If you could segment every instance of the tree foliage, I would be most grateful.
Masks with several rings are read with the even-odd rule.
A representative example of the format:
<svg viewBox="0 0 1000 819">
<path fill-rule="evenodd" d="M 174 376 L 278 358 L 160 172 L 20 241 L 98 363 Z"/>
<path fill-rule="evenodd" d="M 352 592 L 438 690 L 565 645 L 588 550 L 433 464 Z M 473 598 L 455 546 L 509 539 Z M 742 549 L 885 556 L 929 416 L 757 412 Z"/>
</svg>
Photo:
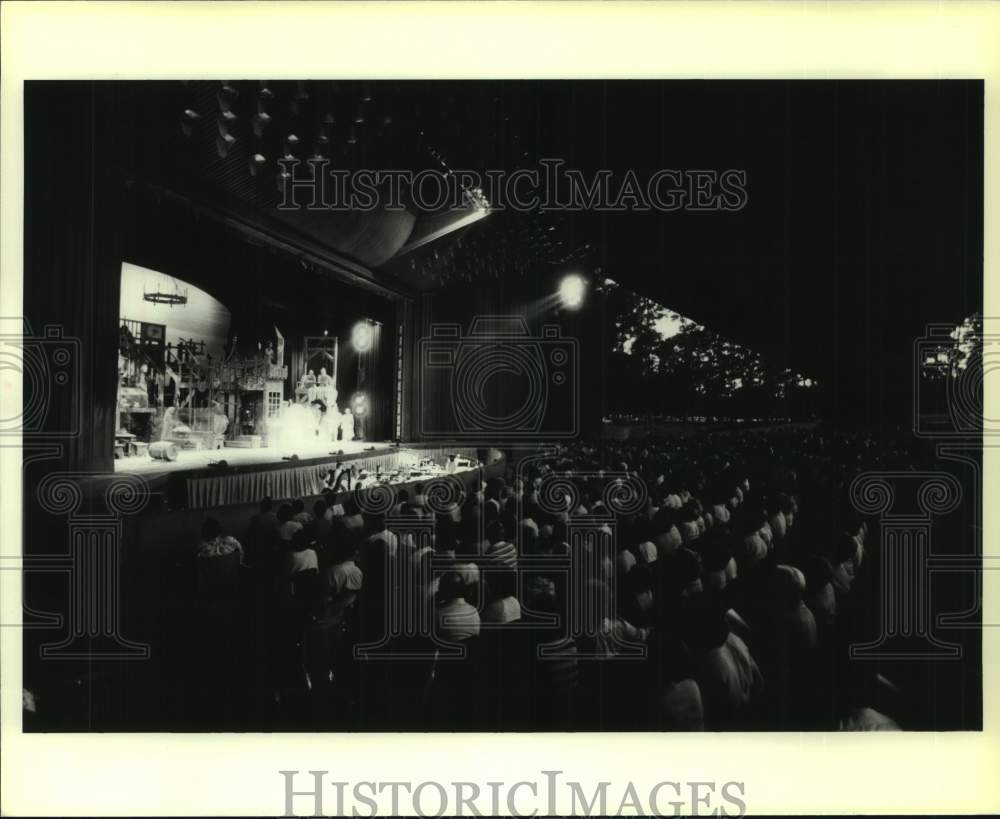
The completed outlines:
<svg viewBox="0 0 1000 819">
<path fill-rule="evenodd" d="M 614 339 L 610 372 L 612 376 L 607 411 L 612 414 L 651 414 L 681 417 L 807 417 L 815 413 L 817 382 L 790 370 L 772 367 L 757 353 L 665 308 L 656 302 L 607 280 L 602 288 L 609 337 Z M 676 331 L 666 337 L 659 327 L 665 321 Z"/>
</svg>

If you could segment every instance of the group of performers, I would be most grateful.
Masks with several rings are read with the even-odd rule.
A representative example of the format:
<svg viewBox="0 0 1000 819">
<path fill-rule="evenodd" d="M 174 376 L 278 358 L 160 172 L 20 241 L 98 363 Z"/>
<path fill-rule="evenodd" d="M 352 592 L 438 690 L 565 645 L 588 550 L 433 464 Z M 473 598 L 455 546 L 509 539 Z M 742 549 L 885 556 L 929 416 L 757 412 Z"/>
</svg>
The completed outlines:
<svg viewBox="0 0 1000 819">
<path fill-rule="evenodd" d="M 277 427 L 276 439 L 284 445 L 318 439 L 324 441 L 351 440 L 354 436 L 354 415 L 348 410 L 341 412 L 337 402 L 338 394 L 334 379 L 327 371 L 325 367 L 321 367 L 318 376 L 312 368 L 306 372 L 296 386 L 293 401 L 282 410 L 276 424 L 272 424 L 272 428 Z"/>
</svg>

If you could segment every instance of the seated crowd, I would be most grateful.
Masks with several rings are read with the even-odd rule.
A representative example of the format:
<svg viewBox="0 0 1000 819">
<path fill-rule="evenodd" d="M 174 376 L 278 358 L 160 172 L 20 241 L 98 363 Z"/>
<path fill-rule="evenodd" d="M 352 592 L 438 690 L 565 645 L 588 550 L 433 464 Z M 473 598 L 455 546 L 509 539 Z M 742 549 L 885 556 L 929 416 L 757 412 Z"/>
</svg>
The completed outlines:
<svg viewBox="0 0 1000 819">
<path fill-rule="evenodd" d="M 847 502 L 847 485 L 860 469 L 910 460 L 912 454 L 860 435 L 793 428 L 685 436 L 661 441 L 577 443 L 520 460 L 510 453 L 506 471 L 443 501 L 421 486 L 401 491 L 379 512 L 362 496 L 334 496 L 276 504 L 266 498 L 240 540 L 224 534 L 215 519 L 206 520 L 196 559 L 199 595 L 211 603 L 239 598 L 250 612 L 240 623 L 252 629 L 261 663 L 250 673 L 266 679 L 267 705 L 277 724 L 308 729 L 523 730 L 882 730 L 906 727 L 903 715 L 892 711 L 894 685 L 864 665 L 847 662 L 847 645 L 870 638 L 876 601 L 870 573 L 874 522 L 864 520 Z"/>
</svg>

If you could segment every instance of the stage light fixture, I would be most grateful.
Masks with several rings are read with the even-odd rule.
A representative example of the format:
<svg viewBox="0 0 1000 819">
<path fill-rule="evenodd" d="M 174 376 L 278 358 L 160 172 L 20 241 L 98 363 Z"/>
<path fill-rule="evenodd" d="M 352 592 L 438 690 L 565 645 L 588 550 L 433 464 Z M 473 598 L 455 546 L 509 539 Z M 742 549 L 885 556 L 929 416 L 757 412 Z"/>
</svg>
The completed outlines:
<svg viewBox="0 0 1000 819">
<path fill-rule="evenodd" d="M 223 159 L 227 157 L 230 150 L 237 140 L 230 134 L 226 134 L 224 135 L 220 135 L 216 140 L 216 147 L 218 155 Z"/>
<path fill-rule="evenodd" d="M 364 417 L 368 414 L 369 407 L 367 394 L 359 391 L 354 394 L 351 399 L 351 412 L 357 417 Z"/>
<path fill-rule="evenodd" d="M 355 325 L 352 331 L 352 345 L 357 352 L 365 352 L 370 348 L 372 341 L 372 329 L 367 321 L 361 321 Z"/>
<path fill-rule="evenodd" d="M 185 109 L 181 117 L 181 130 L 185 137 L 189 137 L 193 134 L 194 126 L 201 118 L 201 115 L 193 109 Z"/>
<path fill-rule="evenodd" d="M 251 158 L 248 164 L 249 166 L 249 171 L 252 176 L 256 176 L 260 170 L 267 162 L 266 157 L 259 153 L 255 153 Z"/>
<path fill-rule="evenodd" d="M 229 112 L 239 95 L 239 89 L 228 81 L 224 81 L 221 86 L 217 95 L 218 105 L 221 112 Z"/>
<path fill-rule="evenodd" d="M 252 126 L 255 136 L 262 137 L 265 130 L 270 123 L 272 119 L 270 115 L 264 108 L 262 104 L 259 104 L 258 109 L 252 120 Z"/>
<path fill-rule="evenodd" d="M 560 299 L 564 307 L 568 309 L 575 309 L 580 307 L 583 302 L 586 289 L 586 284 L 583 278 L 576 274 L 571 274 L 563 278 L 560 284 L 559 293 Z"/>
</svg>

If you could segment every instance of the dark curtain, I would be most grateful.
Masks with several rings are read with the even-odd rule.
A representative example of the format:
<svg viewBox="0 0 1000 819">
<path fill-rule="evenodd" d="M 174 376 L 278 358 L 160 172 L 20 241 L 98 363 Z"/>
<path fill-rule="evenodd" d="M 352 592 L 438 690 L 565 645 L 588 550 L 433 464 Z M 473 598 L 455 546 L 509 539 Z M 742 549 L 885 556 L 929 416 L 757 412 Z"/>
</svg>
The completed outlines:
<svg viewBox="0 0 1000 819">
<path fill-rule="evenodd" d="M 115 88 L 103 83 L 30 81 L 24 87 L 25 136 L 24 315 L 36 339 L 25 346 L 38 350 L 36 360 L 44 363 L 40 379 L 32 379 L 27 371 L 24 381 L 26 411 L 43 401 L 47 410 L 36 415 L 26 413 L 25 442 L 62 443 L 61 464 L 69 470 L 112 470 L 116 423 L 118 320 L 121 254 L 120 209 L 123 181 L 116 159 L 120 148 L 114 126 Z M 50 459 L 45 470 L 54 468 Z"/>
<path fill-rule="evenodd" d="M 372 440 L 386 440 L 394 437 L 395 379 L 398 328 L 395 323 L 394 318 L 390 312 L 390 319 L 377 329 L 375 336 L 378 346 L 376 350 L 377 356 L 377 368 L 374 372 L 376 378 L 373 384 L 372 417 L 373 421 L 372 430 Z"/>
</svg>

